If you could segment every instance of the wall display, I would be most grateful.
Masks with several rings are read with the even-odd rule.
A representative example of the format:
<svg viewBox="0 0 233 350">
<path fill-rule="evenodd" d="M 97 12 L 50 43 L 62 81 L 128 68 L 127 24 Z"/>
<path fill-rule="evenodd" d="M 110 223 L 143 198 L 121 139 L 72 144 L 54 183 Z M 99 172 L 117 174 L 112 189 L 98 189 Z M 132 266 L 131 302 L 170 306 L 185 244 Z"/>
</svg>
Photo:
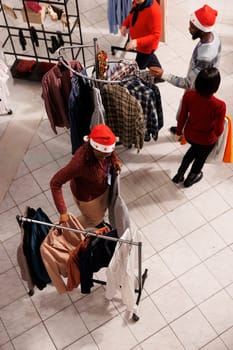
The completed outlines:
<svg viewBox="0 0 233 350">
<path fill-rule="evenodd" d="M 20 0 L 16 1 L 12 0 L 4 0 L 0 2 L 0 28 L 3 28 L 4 40 L 2 44 L 2 48 L 3 52 L 6 57 L 12 56 L 15 60 L 11 66 L 12 77 L 16 78 L 41 81 L 42 77 L 58 60 L 56 50 L 62 46 L 67 46 L 82 45 L 83 43 L 79 13 L 78 0 L 56 0 L 48 1 L 42 0 L 34 1 Z M 79 56 L 79 60 L 85 65 L 84 51 L 78 48 L 74 49 L 72 48 L 69 56 L 74 60 Z"/>
</svg>

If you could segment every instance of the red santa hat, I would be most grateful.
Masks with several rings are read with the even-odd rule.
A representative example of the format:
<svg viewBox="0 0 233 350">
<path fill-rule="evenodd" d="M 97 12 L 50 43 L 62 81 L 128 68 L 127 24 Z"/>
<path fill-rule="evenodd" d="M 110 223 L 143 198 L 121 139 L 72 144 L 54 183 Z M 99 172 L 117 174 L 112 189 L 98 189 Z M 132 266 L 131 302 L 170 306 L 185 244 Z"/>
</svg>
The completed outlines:
<svg viewBox="0 0 233 350">
<path fill-rule="evenodd" d="M 99 124 L 95 126 L 92 129 L 90 134 L 86 136 L 84 136 L 84 141 L 89 141 L 91 146 L 95 149 L 101 152 L 106 153 L 110 153 L 114 151 L 117 139 L 113 132 L 112 131 L 107 125 L 103 124 Z"/>
<path fill-rule="evenodd" d="M 218 12 L 214 9 L 207 5 L 204 5 L 203 7 L 195 11 L 191 16 L 190 21 L 199 29 L 204 32 L 210 32 L 213 30 Z"/>
</svg>

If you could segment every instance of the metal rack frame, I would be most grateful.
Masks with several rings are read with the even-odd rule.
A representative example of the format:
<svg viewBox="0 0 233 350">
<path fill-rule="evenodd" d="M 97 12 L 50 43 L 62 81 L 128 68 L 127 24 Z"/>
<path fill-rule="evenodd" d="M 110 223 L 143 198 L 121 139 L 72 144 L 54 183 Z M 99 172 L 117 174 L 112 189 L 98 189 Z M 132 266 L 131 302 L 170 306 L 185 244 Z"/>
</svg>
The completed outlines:
<svg viewBox="0 0 233 350">
<path fill-rule="evenodd" d="M 126 240 L 119 238 L 110 237 L 96 234 L 96 233 L 90 231 L 80 230 L 68 227 L 65 227 L 61 225 L 57 224 L 52 224 L 45 222 L 28 218 L 21 215 L 16 215 L 16 219 L 20 226 L 23 222 L 27 222 L 45 225 L 52 228 L 56 228 L 59 229 L 72 231 L 76 233 L 87 235 L 94 237 L 97 237 L 101 239 L 109 240 L 123 243 L 133 245 L 138 247 L 138 287 L 135 291 L 135 293 L 139 293 L 138 294 L 136 302 L 136 305 L 139 305 L 140 300 L 146 277 L 147 279 L 148 269 L 145 269 L 144 273 L 142 275 L 142 242 L 138 242 Z M 106 285 L 105 281 L 93 279 L 93 282 L 99 284 Z M 134 312 L 132 318 L 135 322 L 139 320 L 139 316 L 135 313 Z M 33 295 L 33 291 L 29 291 L 29 296 Z"/>
</svg>

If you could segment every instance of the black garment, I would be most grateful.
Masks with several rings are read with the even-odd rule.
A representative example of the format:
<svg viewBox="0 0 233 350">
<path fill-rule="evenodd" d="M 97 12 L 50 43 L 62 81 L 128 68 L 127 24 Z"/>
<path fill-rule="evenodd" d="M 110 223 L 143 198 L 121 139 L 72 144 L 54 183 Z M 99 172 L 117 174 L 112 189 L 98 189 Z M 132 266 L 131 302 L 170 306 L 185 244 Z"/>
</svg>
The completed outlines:
<svg viewBox="0 0 233 350">
<path fill-rule="evenodd" d="M 139 12 L 146 8 L 151 6 L 153 4 L 153 0 L 145 0 L 142 4 L 138 4 L 131 9 L 130 13 L 133 13 L 132 20 L 132 26 L 136 23 L 138 16 Z"/>
<path fill-rule="evenodd" d="M 57 31 L 58 43 L 59 47 L 64 46 L 64 41 L 62 35 L 63 34 L 59 31 Z"/>
<path fill-rule="evenodd" d="M 22 51 L 23 49 L 25 52 L 26 48 L 26 43 L 27 45 L 25 37 L 23 33 L 22 29 L 19 29 L 19 40 L 22 47 Z"/>
<path fill-rule="evenodd" d="M 143 69 L 151 67 L 160 67 L 161 69 L 161 65 L 157 56 L 156 56 L 153 51 L 151 54 L 148 54 L 137 52 L 136 59 L 136 61 L 139 67 L 139 69 Z"/>
<path fill-rule="evenodd" d="M 103 267 L 107 267 L 109 264 L 114 252 L 117 241 L 106 240 L 98 237 L 94 237 L 90 242 L 86 250 L 79 252 L 78 257 L 80 274 L 81 292 L 85 294 L 90 293 L 91 287 L 93 287 L 93 273 L 99 271 Z M 118 238 L 116 229 L 115 229 L 103 235 L 110 237 Z"/>
<path fill-rule="evenodd" d="M 31 278 L 34 284 L 41 290 L 46 287 L 47 284 L 51 282 L 43 263 L 40 252 L 40 246 L 44 239 L 47 235 L 49 231 L 49 227 L 43 224 L 39 224 L 25 221 L 23 224 L 24 233 L 23 240 L 23 251 L 26 258 L 27 262 L 30 272 Z M 35 209 L 28 207 L 26 215 L 27 218 L 39 221 L 51 223 L 50 219 L 48 217 L 41 208 Z"/>
<path fill-rule="evenodd" d="M 30 34 L 32 42 L 35 43 L 36 47 L 39 47 L 39 43 L 38 36 L 36 30 L 32 25 L 30 28 Z"/>
<path fill-rule="evenodd" d="M 214 147 L 216 143 L 209 145 L 202 145 L 193 143 L 187 140 L 191 145 L 191 146 L 188 150 L 184 156 L 181 164 L 178 170 L 179 175 L 180 174 L 184 174 L 187 169 L 192 162 L 193 162 L 190 173 L 199 174 L 201 171 L 208 156 Z"/>
<path fill-rule="evenodd" d="M 49 49 L 49 50 L 52 54 L 55 53 L 56 50 L 60 47 L 59 44 L 58 40 L 57 40 L 56 36 L 52 35 L 51 38 L 52 47 L 50 48 Z"/>
<path fill-rule="evenodd" d="M 84 143 L 83 136 L 90 134 L 90 124 L 92 115 L 94 111 L 93 90 L 89 83 L 86 79 L 74 75 L 71 80 L 72 87 L 69 98 L 69 119 L 71 140 L 72 150 L 72 154 L 76 153 L 74 152 Z M 83 71 L 80 73 L 85 74 Z"/>
</svg>

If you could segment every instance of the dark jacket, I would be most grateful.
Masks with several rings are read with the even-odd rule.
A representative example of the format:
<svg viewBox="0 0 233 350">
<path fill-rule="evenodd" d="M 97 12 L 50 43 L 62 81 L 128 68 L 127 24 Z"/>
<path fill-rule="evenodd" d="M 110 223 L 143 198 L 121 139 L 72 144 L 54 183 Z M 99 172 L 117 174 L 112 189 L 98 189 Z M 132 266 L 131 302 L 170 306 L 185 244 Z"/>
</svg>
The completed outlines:
<svg viewBox="0 0 233 350">
<path fill-rule="evenodd" d="M 90 242 L 87 248 L 83 251 L 79 251 L 78 257 L 80 274 L 81 290 L 82 293 L 90 293 L 90 290 L 93 285 L 93 273 L 99 271 L 103 267 L 107 267 L 109 264 L 114 252 L 115 248 L 117 242 L 98 237 L 94 238 L 91 237 Z M 116 229 L 104 234 L 106 236 L 118 238 Z"/>
<path fill-rule="evenodd" d="M 69 98 L 69 119 L 71 139 L 72 149 L 72 154 L 76 153 L 74 152 L 84 143 L 83 136 L 90 134 L 90 125 L 92 116 L 94 109 L 93 90 L 88 81 L 83 78 L 74 75 L 71 81 L 72 86 Z"/>
<path fill-rule="evenodd" d="M 46 287 L 47 284 L 51 282 L 42 260 L 40 252 L 40 246 L 44 239 L 47 235 L 49 231 L 49 226 L 43 224 L 39 224 L 25 221 L 23 225 L 24 232 L 23 243 L 23 251 L 26 258 L 32 280 L 35 285 L 41 290 Z M 30 219 L 51 223 L 50 219 L 48 217 L 41 208 L 35 209 L 29 207 L 27 210 L 26 217 Z"/>
</svg>

